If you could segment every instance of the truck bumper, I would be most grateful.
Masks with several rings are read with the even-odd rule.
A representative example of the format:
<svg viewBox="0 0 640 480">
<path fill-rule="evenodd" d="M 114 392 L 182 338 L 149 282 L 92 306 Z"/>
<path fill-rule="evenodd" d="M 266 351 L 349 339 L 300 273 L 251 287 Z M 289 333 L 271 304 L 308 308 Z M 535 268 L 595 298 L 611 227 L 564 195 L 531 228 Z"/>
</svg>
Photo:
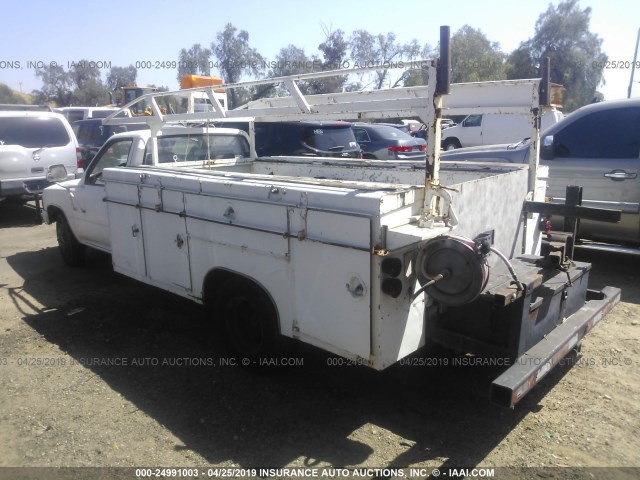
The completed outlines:
<svg viewBox="0 0 640 480">
<path fill-rule="evenodd" d="M 51 183 L 47 181 L 46 177 L 38 177 L 36 178 L 10 179 L 6 180 L 0 180 L 0 197 L 17 196 L 28 196 L 32 197 L 34 193 L 40 192 L 47 186 L 51 185 Z"/>
<path fill-rule="evenodd" d="M 491 401 L 501 406 L 513 408 L 537 383 L 578 345 L 584 336 L 620 301 L 620 289 L 612 287 L 606 287 L 601 291 L 588 290 L 587 295 L 587 301 L 583 307 L 569 317 L 560 325 L 550 332 L 540 341 L 516 359 L 513 365 L 492 382 L 491 389 Z"/>
<path fill-rule="evenodd" d="M 47 177 L 31 177 L 27 178 L 0 180 L 0 197 L 17 196 L 25 196 L 31 198 L 33 198 L 35 194 L 42 193 L 43 190 L 49 186 L 53 185 L 57 182 L 50 181 Z M 67 174 L 67 178 L 61 180 L 70 180 L 75 178 L 75 174 Z"/>
</svg>

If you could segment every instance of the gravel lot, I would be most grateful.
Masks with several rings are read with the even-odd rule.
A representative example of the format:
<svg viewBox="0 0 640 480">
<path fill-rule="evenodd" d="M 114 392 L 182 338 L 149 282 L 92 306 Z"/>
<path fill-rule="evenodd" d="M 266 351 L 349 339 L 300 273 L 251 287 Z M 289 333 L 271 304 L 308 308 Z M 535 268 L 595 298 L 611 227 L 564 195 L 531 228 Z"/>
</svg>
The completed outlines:
<svg viewBox="0 0 640 480">
<path fill-rule="evenodd" d="M 575 366 L 555 369 L 515 410 L 502 409 L 487 403 L 488 385 L 497 372 L 485 367 L 394 367 L 382 373 L 355 366 L 330 366 L 332 358 L 310 347 L 298 346 L 286 357 L 291 364 L 262 373 L 226 364 L 224 350 L 210 334 L 205 312 L 194 304 L 114 273 L 108 256 L 92 251 L 84 268 L 66 268 L 57 250 L 54 226 L 33 226 L 33 206 L 0 202 L 0 467 L 24 466 L 169 467 L 208 466 L 250 468 L 382 468 L 409 467 L 440 468 L 509 467 L 501 474 L 526 472 L 525 467 L 566 467 L 558 470 L 534 470 L 538 476 L 589 475 L 595 472 L 577 467 L 640 467 L 640 257 L 608 254 L 580 253 L 579 260 L 593 262 L 592 289 L 610 285 L 622 288 L 622 301 L 586 338 Z M 616 478 L 638 478 L 640 471 L 609 469 L 597 472 Z"/>
</svg>

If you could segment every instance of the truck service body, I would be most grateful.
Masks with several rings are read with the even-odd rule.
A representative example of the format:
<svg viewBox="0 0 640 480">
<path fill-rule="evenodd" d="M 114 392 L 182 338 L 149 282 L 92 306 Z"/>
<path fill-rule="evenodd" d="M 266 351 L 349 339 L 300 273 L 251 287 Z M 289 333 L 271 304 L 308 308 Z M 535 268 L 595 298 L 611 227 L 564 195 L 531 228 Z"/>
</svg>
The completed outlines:
<svg viewBox="0 0 640 480">
<path fill-rule="evenodd" d="M 509 357 L 513 365 L 492 385 L 492 400 L 511 407 L 578 343 L 584 334 L 619 300 L 619 290 L 608 288 L 596 294 L 586 292 L 590 265 L 573 263 L 551 268 L 542 264 L 537 216 L 523 213 L 523 201 L 544 198 L 545 172 L 537 167 L 537 145 L 534 141 L 531 165 L 468 164 L 441 171 L 438 156 L 442 94 L 436 87 L 436 61 L 430 61 L 428 87 L 302 97 L 295 82 L 306 75 L 261 81 L 285 83 L 291 93 L 288 101 L 231 111 L 223 110 L 210 91 L 212 111 L 163 114 L 154 100 L 168 93 L 146 95 L 155 115 L 132 120 L 149 122 L 151 129 L 114 135 L 99 152 L 82 179 L 48 188 L 43 196 L 45 221 L 58 221 L 60 246 L 68 263 L 78 263 L 82 246 L 96 247 L 111 253 L 115 271 L 211 307 L 215 321 L 220 322 L 232 350 L 245 357 L 268 355 L 280 335 L 294 338 L 380 370 L 415 352 L 430 340 L 477 355 Z M 248 117 L 269 121 L 302 118 L 388 118 L 418 115 L 430 129 L 429 165 L 401 162 L 298 157 L 256 157 L 252 133 L 212 127 L 165 128 L 168 121 L 215 121 Z M 529 111 L 536 100 L 540 80 L 506 82 L 500 87 L 515 92 L 502 98 L 514 112 Z M 197 159 L 192 139 L 238 137 L 249 143 L 247 149 L 217 158 L 213 148 Z M 109 148 L 119 141 L 129 141 L 129 149 L 109 168 L 94 172 Z M 162 163 L 161 146 L 171 135 L 185 139 L 173 153 L 174 163 Z M 92 227 L 100 241 L 83 236 L 82 222 Z M 533 353 L 540 362 L 525 364 L 517 362 Z M 480 107 L 490 113 L 495 104 Z"/>
</svg>

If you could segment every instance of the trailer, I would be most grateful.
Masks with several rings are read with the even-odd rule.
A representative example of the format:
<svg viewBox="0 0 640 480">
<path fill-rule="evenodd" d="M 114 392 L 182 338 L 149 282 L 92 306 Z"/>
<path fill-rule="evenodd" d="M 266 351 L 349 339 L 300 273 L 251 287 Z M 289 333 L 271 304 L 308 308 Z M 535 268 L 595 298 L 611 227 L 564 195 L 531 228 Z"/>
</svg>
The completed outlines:
<svg viewBox="0 0 640 480">
<path fill-rule="evenodd" d="M 142 97 L 154 114 L 126 120 L 149 123 L 151 131 L 138 133 L 126 166 L 101 170 L 101 194 L 93 197 L 106 205 L 103 222 L 115 271 L 207 306 L 231 353 L 252 363 L 276 354 L 281 336 L 296 339 L 378 370 L 387 368 L 433 341 L 468 355 L 507 359 L 508 369 L 492 384 L 491 399 L 498 404 L 511 408 L 578 344 L 586 333 L 619 301 L 620 291 L 609 287 L 597 292 L 588 289 L 590 265 L 552 255 L 540 257 L 541 234 L 537 215 L 523 209 L 526 202 L 544 200 L 545 169 L 538 167 L 538 141 L 532 142 L 531 165 L 513 165 L 469 163 L 442 170 L 439 162 L 440 124 L 445 96 L 452 112 L 457 98 L 469 96 L 482 111 L 532 112 L 532 136 L 537 140 L 540 79 L 458 85 L 448 95 L 448 30 L 443 29 L 441 58 L 422 62 L 429 73 L 429 86 L 303 97 L 296 83 L 311 77 L 350 73 L 339 71 L 216 86 L 225 90 L 265 83 L 283 83 L 291 94 L 289 98 L 228 111 L 216 100 L 213 87 L 197 90 L 206 94 L 214 108 L 205 112 L 166 113 L 158 106 L 170 92 L 154 93 Z M 254 132 L 250 129 L 250 156 L 217 159 L 210 151 L 205 159 L 169 165 L 158 163 L 158 146 L 167 136 L 166 125 L 171 122 L 200 123 L 201 134 L 215 130 L 211 123 L 241 119 L 260 120 L 403 118 L 418 117 L 429 129 L 427 164 L 302 157 L 255 157 Z M 59 239 L 62 247 L 74 242 L 83 246 L 73 229 L 73 201 L 65 198 L 83 186 L 82 182 L 53 187 L 44 192 L 45 219 L 72 225 Z M 509 95 L 482 95 L 483 90 L 499 88 Z M 176 129 L 170 135 L 191 138 L 191 127 L 186 134 Z M 105 122 L 117 124 L 120 120 L 114 115 Z"/>
</svg>

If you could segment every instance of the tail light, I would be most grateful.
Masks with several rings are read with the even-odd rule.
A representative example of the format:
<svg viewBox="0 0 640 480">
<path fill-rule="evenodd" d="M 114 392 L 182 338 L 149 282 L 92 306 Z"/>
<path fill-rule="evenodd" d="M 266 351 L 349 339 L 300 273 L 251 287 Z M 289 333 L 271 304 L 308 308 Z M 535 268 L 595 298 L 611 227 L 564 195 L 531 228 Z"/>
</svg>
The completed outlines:
<svg viewBox="0 0 640 480">
<path fill-rule="evenodd" d="M 82 151 L 80 147 L 76 147 L 76 151 L 77 167 L 78 169 L 82 169 L 84 165 L 84 160 L 82 155 Z"/>
<path fill-rule="evenodd" d="M 381 288 L 382 292 L 394 298 L 398 298 L 402 294 L 403 288 L 403 282 L 399 277 L 403 271 L 403 264 L 400 258 L 386 257 L 381 264 L 381 271 L 386 276 L 381 283 Z"/>
<path fill-rule="evenodd" d="M 427 149 L 426 145 L 419 145 L 419 150 L 422 151 L 426 151 L 426 147 Z"/>
<path fill-rule="evenodd" d="M 390 146 L 392 147 L 388 147 L 388 151 L 391 152 L 410 152 L 414 149 L 413 148 L 412 146 Z"/>
</svg>

